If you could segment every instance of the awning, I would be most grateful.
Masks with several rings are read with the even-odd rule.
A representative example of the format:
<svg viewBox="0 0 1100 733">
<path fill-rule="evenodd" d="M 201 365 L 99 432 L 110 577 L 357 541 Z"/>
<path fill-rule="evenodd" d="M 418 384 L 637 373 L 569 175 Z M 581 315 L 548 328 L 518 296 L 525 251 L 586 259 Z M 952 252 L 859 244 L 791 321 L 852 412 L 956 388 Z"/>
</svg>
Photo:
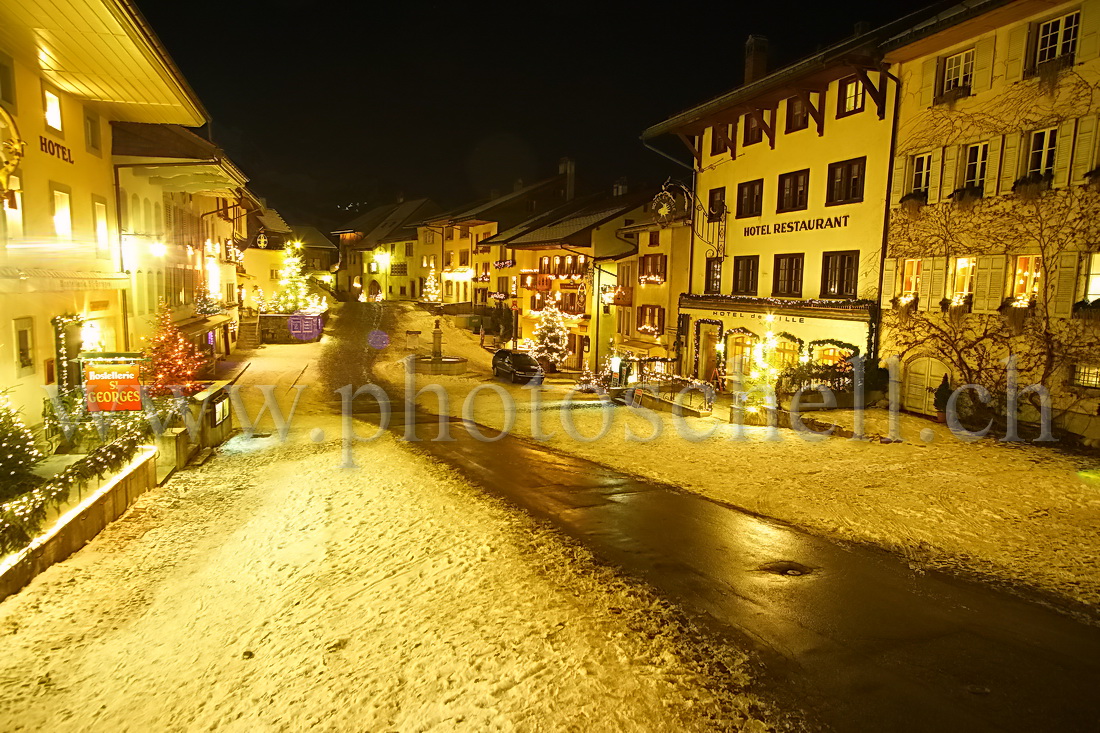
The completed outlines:
<svg viewBox="0 0 1100 733">
<path fill-rule="evenodd" d="M 654 348 L 663 348 L 658 344 L 635 340 L 624 340 L 620 345 L 625 348 L 633 350 L 647 351 Z"/>
<path fill-rule="evenodd" d="M 191 337 L 208 332 L 230 321 L 231 317 L 228 315 L 221 314 L 199 319 L 191 319 L 176 325 L 181 334 L 185 337 Z"/>
</svg>

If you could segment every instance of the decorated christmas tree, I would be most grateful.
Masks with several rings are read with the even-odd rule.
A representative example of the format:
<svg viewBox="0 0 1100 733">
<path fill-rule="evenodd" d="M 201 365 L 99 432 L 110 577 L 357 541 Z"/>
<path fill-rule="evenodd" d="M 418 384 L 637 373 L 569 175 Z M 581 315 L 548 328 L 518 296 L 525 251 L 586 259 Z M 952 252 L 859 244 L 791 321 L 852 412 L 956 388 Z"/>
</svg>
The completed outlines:
<svg viewBox="0 0 1100 733">
<path fill-rule="evenodd" d="M 435 267 L 433 262 L 430 268 L 429 274 L 424 286 L 422 294 L 423 300 L 430 302 L 440 302 L 440 289 Z"/>
<path fill-rule="evenodd" d="M 5 395 L 0 392 L 0 497 L 7 495 L 10 491 L 15 489 L 27 479 L 34 465 L 44 457 L 41 451 L 36 447 L 32 433 L 23 422 L 19 413 L 8 401 Z"/>
<path fill-rule="evenodd" d="M 568 330 L 560 310 L 552 303 L 548 303 L 541 312 L 538 323 L 533 334 L 535 345 L 532 351 L 533 357 L 555 369 L 564 361 L 569 354 L 568 347 Z"/>
<path fill-rule="evenodd" d="M 171 386 L 179 386 L 185 395 L 197 392 L 201 387 L 194 376 L 206 365 L 206 357 L 184 338 L 172 321 L 171 309 L 162 302 L 157 313 L 155 330 L 142 353 L 144 358 L 142 365 L 142 381 L 148 388 L 149 394 L 156 396 L 172 394 Z"/>
<path fill-rule="evenodd" d="M 776 388 L 784 366 L 777 351 L 779 340 L 775 333 L 769 330 L 764 337 L 753 346 L 747 365 L 740 376 L 740 386 L 738 390 L 743 396 L 743 403 L 745 411 L 751 414 L 758 413 L 767 408 L 773 408 L 777 405 Z"/>
<path fill-rule="evenodd" d="M 282 313 L 294 313 L 307 309 L 313 302 L 310 296 L 307 278 L 303 273 L 303 263 L 296 247 L 291 244 L 287 248 L 284 253 L 283 267 L 279 271 L 281 289 L 271 298 L 270 309 Z"/>
<path fill-rule="evenodd" d="M 194 305 L 194 312 L 196 316 L 206 316 L 215 315 L 223 312 L 223 308 L 219 302 L 213 298 L 205 284 L 200 284 L 196 290 Z"/>
</svg>

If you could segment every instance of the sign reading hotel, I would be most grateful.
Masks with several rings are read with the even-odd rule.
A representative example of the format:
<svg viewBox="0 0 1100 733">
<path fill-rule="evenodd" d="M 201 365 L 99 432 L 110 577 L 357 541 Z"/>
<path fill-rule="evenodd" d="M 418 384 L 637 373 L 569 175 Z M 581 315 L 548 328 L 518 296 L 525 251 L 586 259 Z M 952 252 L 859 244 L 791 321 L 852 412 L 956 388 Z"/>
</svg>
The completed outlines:
<svg viewBox="0 0 1100 733">
<path fill-rule="evenodd" d="M 87 407 L 90 412 L 105 411 L 135 411 L 142 409 L 140 390 L 139 366 L 135 364 L 98 364 L 90 363 L 85 365 L 84 381 Z"/>
<path fill-rule="evenodd" d="M 850 215 L 841 215 L 841 216 L 807 219 L 769 224 L 744 227 L 744 237 L 761 235 L 782 234 L 803 231 L 811 231 L 847 227 Z"/>
</svg>

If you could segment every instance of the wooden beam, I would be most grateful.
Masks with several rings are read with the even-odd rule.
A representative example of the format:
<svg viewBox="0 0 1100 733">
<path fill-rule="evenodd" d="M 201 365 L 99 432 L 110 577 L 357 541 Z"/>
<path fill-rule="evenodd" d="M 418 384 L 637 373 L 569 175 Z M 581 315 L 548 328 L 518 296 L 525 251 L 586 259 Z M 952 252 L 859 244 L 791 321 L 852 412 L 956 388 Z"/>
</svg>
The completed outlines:
<svg viewBox="0 0 1100 733">
<path fill-rule="evenodd" d="M 698 166 L 702 164 L 702 155 L 700 147 L 697 147 L 688 136 L 681 133 L 677 133 L 677 136 L 685 146 L 691 153 Z M 700 135 L 695 137 L 701 142 L 704 136 Z"/>
<path fill-rule="evenodd" d="M 861 66 L 855 66 L 854 70 L 857 77 L 863 85 L 866 92 L 872 99 L 875 103 L 879 119 L 885 119 L 886 101 L 886 92 L 887 78 L 880 74 L 880 85 L 878 86 L 871 82 L 867 73 L 868 69 Z"/>
<path fill-rule="evenodd" d="M 816 122 L 818 135 L 823 137 L 824 131 L 825 117 L 823 108 L 825 96 L 825 92 L 807 89 L 800 89 L 797 94 L 807 109 L 811 117 Z M 818 103 L 815 105 L 810 96 L 812 92 L 818 94 Z"/>
</svg>

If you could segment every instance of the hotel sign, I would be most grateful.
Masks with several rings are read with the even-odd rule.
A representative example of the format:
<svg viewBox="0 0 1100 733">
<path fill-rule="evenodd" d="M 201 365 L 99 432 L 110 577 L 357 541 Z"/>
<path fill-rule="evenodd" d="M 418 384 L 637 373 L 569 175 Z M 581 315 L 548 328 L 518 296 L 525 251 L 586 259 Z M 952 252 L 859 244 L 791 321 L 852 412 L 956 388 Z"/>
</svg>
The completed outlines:
<svg viewBox="0 0 1100 733">
<path fill-rule="evenodd" d="M 111 411 L 133 411 L 142 409 L 140 390 L 139 365 L 135 364 L 92 363 L 86 363 L 84 379 L 87 408 L 90 412 Z"/>
<path fill-rule="evenodd" d="M 748 237 L 761 235 L 782 234 L 803 231 L 811 231 L 847 227 L 850 215 L 841 215 L 841 216 L 807 219 L 744 227 L 744 236 Z"/>
</svg>

